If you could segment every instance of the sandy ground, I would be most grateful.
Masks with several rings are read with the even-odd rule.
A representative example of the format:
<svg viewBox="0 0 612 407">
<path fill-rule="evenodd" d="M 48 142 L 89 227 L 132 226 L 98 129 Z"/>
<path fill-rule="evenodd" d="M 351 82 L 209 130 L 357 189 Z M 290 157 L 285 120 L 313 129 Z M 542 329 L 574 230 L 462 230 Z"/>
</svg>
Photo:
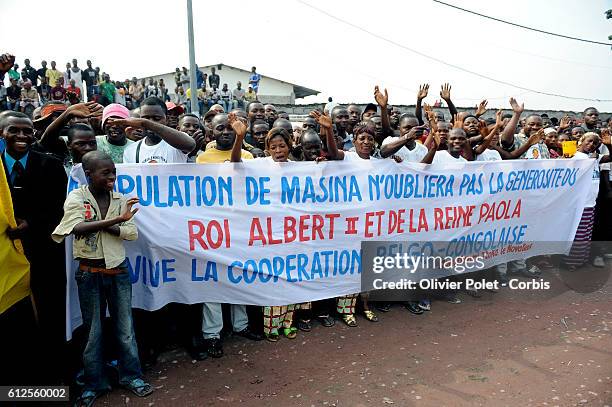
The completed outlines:
<svg viewBox="0 0 612 407">
<path fill-rule="evenodd" d="M 192 361 L 182 349 L 167 352 L 146 376 L 157 389 L 153 395 L 141 400 L 121 388 L 101 398 L 95 405 L 172 406 L 413 406 L 612 406 L 612 282 L 609 268 L 604 270 L 587 270 L 574 273 L 556 272 L 545 275 L 554 282 L 552 290 L 523 292 L 505 289 L 496 294 L 487 292 L 479 299 L 462 294 L 463 303 L 457 305 L 435 300 L 431 311 L 419 316 L 413 315 L 398 304 L 388 313 L 378 313 L 381 321 L 374 324 L 358 316 L 359 328 L 348 328 L 339 320 L 333 328 L 325 328 L 316 323 L 312 332 L 299 334 L 296 340 L 281 339 L 278 343 L 253 342 L 231 336 L 224 344 L 225 357 L 200 362 Z"/>
</svg>

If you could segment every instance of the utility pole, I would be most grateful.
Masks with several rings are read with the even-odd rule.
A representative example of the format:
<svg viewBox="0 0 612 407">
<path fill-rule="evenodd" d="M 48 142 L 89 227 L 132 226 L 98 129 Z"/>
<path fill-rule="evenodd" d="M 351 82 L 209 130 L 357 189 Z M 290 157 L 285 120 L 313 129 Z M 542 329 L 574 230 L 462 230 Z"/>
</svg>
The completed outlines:
<svg viewBox="0 0 612 407">
<path fill-rule="evenodd" d="M 195 56 L 194 43 L 193 17 L 192 8 L 192 0 L 187 0 L 187 8 L 188 30 L 189 53 L 190 71 L 190 100 L 191 112 L 199 115 L 199 111 L 198 107 L 197 96 L 198 88 L 197 88 Z"/>
</svg>

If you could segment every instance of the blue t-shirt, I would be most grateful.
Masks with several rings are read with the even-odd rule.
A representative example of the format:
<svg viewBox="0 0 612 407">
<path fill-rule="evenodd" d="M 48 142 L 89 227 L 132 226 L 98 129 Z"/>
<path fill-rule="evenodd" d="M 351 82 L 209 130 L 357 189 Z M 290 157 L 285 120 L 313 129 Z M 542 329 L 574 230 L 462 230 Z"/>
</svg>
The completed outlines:
<svg viewBox="0 0 612 407">
<path fill-rule="evenodd" d="M 259 82 L 261 79 L 261 75 L 257 73 L 254 73 L 250 76 L 249 81 L 249 87 L 250 85 L 253 89 L 253 90 L 257 91 L 259 83 Z"/>
</svg>

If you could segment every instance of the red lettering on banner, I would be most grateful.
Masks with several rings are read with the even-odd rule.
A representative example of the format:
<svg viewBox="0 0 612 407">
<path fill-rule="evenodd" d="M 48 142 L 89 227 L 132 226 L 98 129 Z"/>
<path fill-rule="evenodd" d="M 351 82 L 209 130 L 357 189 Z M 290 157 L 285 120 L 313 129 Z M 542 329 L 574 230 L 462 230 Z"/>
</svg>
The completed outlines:
<svg viewBox="0 0 612 407">
<path fill-rule="evenodd" d="M 190 251 L 195 251 L 195 242 L 197 241 L 204 250 L 208 250 L 208 247 L 202 238 L 204 234 L 205 230 L 203 223 L 199 221 L 193 220 L 188 221 L 189 237 Z"/>
<path fill-rule="evenodd" d="M 253 218 L 251 224 L 250 231 L 249 236 L 250 234 L 248 246 L 252 246 L 255 241 L 260 240 L 261 240 L 262 244 L 262 245 L 266 245 L 266 239 L 263 232 L 259 219 L 260 218 Z"/>
<path fill-rule="evenodd" d="M 281 239 L 274 239 L 273 235 L 272 234 L 272 219 L 273 218 L 269 217 L 266 220 L 267 224 L 268 242 L 268 244 L 272 245 L 273 244 L 279 244 L 283 242 L 283 240 Z"/>
<path fill-rule="evenodd" d="M 252 219 L 250 230 L 249 247 L 258 241 L 263 245 L 271 245 L 296 242 L 294 241 L 304 242 L 312 240 L 322 240 L 334 238 L 335 230 L 335 220 L 340 217 L 340 214 L 331 214 L 317 215 L 302 215 L 298 218 L 288 216 L 282 217 L 282 228 L 283 235 L 282 239 L 274 238 L 273 234 L 274 218 L 267 217 L 265 223 L 265 231 L 261 221 L 258 217 Z M 326 233 L 326 226 L 328 232 Z"/>
<path fill-rule="evenodd" d="M 289 243 L 293 242 L 296 238 L 296 233 L 295 228 L 296 222 L 295 218 L 291 217 L 285 217 L 284 220 L 284 239 L 285 243 Z"/>
<path fill-rule="evenodd" d="M 345 234 L 357 234 L 356 223 L 359 219 L 359 217 L 347 217 L 346 220 L 347 224 L 347 228 L 345 232 Z"/>
<path fill-rule="evenodd" d="M 380 236 L 382 227 L 382 217 L 385 212 L 383 211 L 378 211 L 376 212 L 367 212 L 365 222 L 365 231 L 364 236 L 369 237 Z M 374 220 L 371 220 L 371 218 L 377 218 L 376 225 L 373 232 L 369 229 L 374 226 Z"/>
<path fill-rule="evenodd" d="M 192 220 L 188 221 L 189 239 L 190 251 L 195 251 L 196 242 L 203 250 L 218 249 L 225 243 L 225 247 L 229 248 L 231 239 L 228 219 L 223 219 L 223 227 L 220 222 L 216 220 L 211 220 L 205 225 L 202 221 Z"/>
</svg>

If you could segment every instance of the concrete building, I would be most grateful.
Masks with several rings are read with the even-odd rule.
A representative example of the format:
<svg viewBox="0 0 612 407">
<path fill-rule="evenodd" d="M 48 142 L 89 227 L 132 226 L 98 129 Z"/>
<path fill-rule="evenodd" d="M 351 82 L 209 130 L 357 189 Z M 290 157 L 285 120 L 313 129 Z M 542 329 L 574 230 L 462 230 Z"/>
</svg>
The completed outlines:
<svg viewBox="0 0 612 407">
<path fill-rule="evenodd" d="M 262 103 L 285 104 L 294 104 L 296 99 L 319 94 L 319 91 L 311 89 L 267 76 L 261 74 L 261 80 L 259 84 L 259 89 L 258 98 Z M 225 82 L 230 90 L 236 89 L 236 83 L 240 81 L 243 89 L 247 90 L 249 77 L 251 73 L 250 68 L 247 70 L 223 64 L 211 65 L 198 68 L 204 73 L 210 75 L 212 66 L 216 69 L 216 73 L 220 78 L 220 89 Z M 145 78 L 148 84 L 148 78 L 163 79 L 169 91 L 171 99 L 175 93 L 175 86 L 174 71 L 163 74 L 151 76 Z"/>
</svg>

